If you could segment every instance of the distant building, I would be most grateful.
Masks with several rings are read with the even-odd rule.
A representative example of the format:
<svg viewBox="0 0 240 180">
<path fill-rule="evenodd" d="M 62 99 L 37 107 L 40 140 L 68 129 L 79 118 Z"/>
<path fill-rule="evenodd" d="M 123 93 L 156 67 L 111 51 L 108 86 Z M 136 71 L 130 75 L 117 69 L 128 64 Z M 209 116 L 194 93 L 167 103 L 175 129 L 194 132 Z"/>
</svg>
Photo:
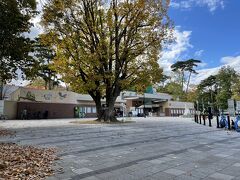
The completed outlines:
<svg viewBox="0 0 240 180">
<path fill-rule="evenodd" d="M 133 115 L 134 116 L 145 116 L 143 115 L 152 116 L 179 116 L 184 114 L 187 109 L 190 114 L 194 114 L 195 112 L 194 108 L 194 104 L 190 102 L 187 102 L 173 101 L 171 95 L 164 93 L 158 93 L 154 92 L 152 93 L 136 94 L 135 92 L 131 92 L 127 91 L 128 92 L 123 92 L 123 97 L 126 101 L 126 106 L 127 112 Z"/>
<path fill-rule="evenodd" d="M 9 119 L 21 119 L 23 111 L 26 110 L 29 119 L 56 118 L 93 117 L 97 117 L 96 107 L 94 102 L 90 95 L 84 94 L 79 94 L 74 92 L 63 90 L 49 90 L 35 89 L 23 87 L 17 87 L 13 90 L 11 92 L 8 96 L 7 100 L 1 103 L 4 108 L 2 108 L 3 113 L 8 116 Z M 168 94 L 164 93 L 159 93 L 153 92 L 141 94 L 136 94 L 135 92 L 123 91 L 117 99 L 115 105 L 116 115 L 121 116 L 144 116 L 144 114 L 148 116 L 178 116 L 183 115 L 187 108 L 190 113 L 194 113 L 194 108 L 193 103 L 185 102 L 172 101 L 172 96 Z M 103 98 L 102 103 L 104 104 L 105 100 Z"/>
</svg>

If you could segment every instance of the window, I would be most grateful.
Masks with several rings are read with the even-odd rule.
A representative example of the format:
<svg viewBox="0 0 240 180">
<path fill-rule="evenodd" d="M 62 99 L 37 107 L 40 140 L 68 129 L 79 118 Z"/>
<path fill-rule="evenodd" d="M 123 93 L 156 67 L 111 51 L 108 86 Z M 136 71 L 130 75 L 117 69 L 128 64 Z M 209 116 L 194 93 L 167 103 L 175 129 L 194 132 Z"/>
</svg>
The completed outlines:
<svg viewBox="0 0 240 180">
<path fill-rule="evenodd" d="M 86 113 L 86 107 L 80 107 L 80 112 L 85 113 Z"/>
<path fill-rule="evenodd" d="M 92 107 L 92 113 L 96 113 L 96 107 Z"/>
<path fill-rule="evenodd" d="M 91 113 L 91 107 L 87 107 L 87 113 Z"/>
</svg>

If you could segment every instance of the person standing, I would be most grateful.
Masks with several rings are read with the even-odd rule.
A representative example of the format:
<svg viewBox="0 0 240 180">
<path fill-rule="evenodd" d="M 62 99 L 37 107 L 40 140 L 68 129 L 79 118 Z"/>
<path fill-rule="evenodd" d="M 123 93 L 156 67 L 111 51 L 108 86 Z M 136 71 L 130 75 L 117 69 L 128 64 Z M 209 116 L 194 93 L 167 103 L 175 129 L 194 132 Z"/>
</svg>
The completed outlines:
<svg viewBox="0 0 240 180">
<path fill-rule="evenodd" d="M 27 113 L 28 113 L 26 108 L 25 108 L 22 113 L 22 119 L 26 120 L 27 119 L 28 119 Z"/>
</svg>

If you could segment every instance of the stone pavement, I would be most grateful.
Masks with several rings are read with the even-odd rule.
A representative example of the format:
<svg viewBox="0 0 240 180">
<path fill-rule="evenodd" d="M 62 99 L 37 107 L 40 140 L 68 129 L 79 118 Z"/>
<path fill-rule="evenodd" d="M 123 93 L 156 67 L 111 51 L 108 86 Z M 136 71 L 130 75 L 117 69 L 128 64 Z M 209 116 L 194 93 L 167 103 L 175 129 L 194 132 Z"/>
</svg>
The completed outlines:
<svg viewBox="0 0 240 180">
<path fill-rule="evenodd" d="M 29 144 L 44 147 L 58 147 L 60 160 L 56 162 L 56 169 L 63 168 L 62 171 L 56 171 L 55 175 L 48 178 L 49 180 L 58 179 L 113 180 L 137 180 L 141 179 L 148 180 L 153 179 L 166 180 L 171 179 L 188 180 L 196 180 L 200 179 L 213 180 L 221 180 L 240 179 L 240 134 L 235 132 L 196 124 L 192 119 L 176 118 L 133 118 L 137 123 L 132 123 L 117 125 L 102 125 L 62 124 L 58 124 L 56 120 L 56 126 L 49 126 L 45 125 L 41 127 L 25 127 L 16 129 L 17 133 L 16 138 L 1 138 L 0 141 L 9 141 L 16 142 L 20 144 Z M 0 122 L 0 126 L 4 126 L 4 123 Z M 12 128 L 16 128 L 13 124 Z"/>
</svg>

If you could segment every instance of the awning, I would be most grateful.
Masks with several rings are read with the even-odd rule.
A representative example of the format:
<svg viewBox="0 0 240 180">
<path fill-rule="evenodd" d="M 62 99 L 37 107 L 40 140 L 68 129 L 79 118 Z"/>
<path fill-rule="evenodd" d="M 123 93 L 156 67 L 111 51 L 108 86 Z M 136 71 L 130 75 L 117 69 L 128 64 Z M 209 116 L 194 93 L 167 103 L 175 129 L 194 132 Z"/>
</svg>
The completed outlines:
<svg viewBox="0 0 240 180">
<path fill-rule="evenodd" d="M 152 108 L 154 106 L 150 105 L 144 105 L 146 106 L 142 105 L 136 108 L 143 109 L 144 107 L 147 108 Z"/>
</svg>

